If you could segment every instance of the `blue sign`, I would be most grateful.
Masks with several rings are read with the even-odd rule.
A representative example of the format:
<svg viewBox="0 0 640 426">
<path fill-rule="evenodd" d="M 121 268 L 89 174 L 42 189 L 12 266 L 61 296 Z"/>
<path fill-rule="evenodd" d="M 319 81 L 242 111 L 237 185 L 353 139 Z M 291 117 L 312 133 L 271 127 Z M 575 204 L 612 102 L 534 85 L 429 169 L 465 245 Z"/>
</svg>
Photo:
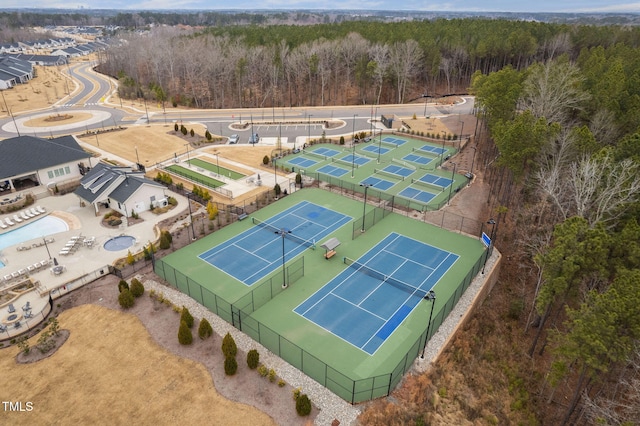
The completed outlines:
<svg viewBox="0 0 640 426">
<path fill-rule="evenodd" d="M 482 235 L 482 239 L 481 237 L 483 244 L 487 247 L 489 247 L 491 244 L 491 240 L 489 236 L 485 233 L 483 231 Z"/>
</svg>

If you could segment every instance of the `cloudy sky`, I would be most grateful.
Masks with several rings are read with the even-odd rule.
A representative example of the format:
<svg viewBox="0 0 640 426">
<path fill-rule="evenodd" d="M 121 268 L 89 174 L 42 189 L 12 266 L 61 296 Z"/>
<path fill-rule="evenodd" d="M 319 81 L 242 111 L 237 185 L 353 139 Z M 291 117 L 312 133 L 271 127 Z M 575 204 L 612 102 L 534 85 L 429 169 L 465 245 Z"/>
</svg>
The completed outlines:
<svg viewBox="0 0 640 426">
<path fill-rule="evenodd" d="M 258 2 L 251 0 L 93 0 L 68 1 L 60 0 L 2 0 L 0 8 L 53 8 L 120 9 L 169 10 L 191 9 L 208 10 L 299 9 L 312 9 L 335 10 L 347 9 L 358 10 L 394 10 L 400 7 L 404 10 L 441 11 L 469 11 L 506 12 L 625 12 L 640 13 L 640 2 L 627 2 L 611 0 L 540 0 L 536 1 L 510 0 L 459 0 L 443 1 L 405 0 L 399 4 L 394 0 L 328 0 L 320 1 L 298 0 L 265 0 Z"/>
</svg>

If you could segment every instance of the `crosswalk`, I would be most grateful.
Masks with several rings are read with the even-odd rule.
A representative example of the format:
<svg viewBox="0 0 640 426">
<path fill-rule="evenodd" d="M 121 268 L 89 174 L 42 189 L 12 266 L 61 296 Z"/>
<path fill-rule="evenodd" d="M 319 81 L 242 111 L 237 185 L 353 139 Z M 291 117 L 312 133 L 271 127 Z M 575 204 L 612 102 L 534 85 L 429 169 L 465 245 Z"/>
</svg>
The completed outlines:
<svg viewBox="0 0 640 426">
<path fill-rule="evenodd" d="M 82 107 L 91 106 L 96 106 L 101 104 L 97 102 L 93 103 L 86 103 L 82 104 L 70 103 L 60 105 L 59 107 L 64 107 L 68 108 L 78 106 L 84 106 Z"/>
</svg>

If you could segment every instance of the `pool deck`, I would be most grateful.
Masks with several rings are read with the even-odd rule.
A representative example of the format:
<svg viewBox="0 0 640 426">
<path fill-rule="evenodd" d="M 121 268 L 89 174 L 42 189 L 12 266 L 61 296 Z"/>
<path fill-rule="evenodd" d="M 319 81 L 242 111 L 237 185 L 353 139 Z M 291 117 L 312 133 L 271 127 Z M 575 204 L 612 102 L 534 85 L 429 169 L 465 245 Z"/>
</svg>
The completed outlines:
<svg viewBox="0 0 640 426">
<path fill-rule="evenodd" d="M 31 306 L 32 318 L 24 318 L 19 329 L 10 324 L 5 332 L 0 332 L 0 341 L 10 338 L 38 325 L 48 314 L 49 293 L 55 297 L 56 291 L 63 293 L 66 284 L 80 279 L 88 274 L 100 274 L 101 267 L 105 269 L 104 274 L 108 273 L 107 266 L 126 256 L 129 249 L 132 253 L 139 252 L 150 241 L 156 242 L 158 238 L 156 223 L 183 213 L 187 208 L 187 199 L 168 190 L 167 193 L 178 200 L 178 206 L 164 214 L 158 215 L 148 211 L 139 215 L 143 221 L 134 225 L 115 228 L 107 228 L 101 224 L 103 216 L 109 209 L 104 209 L 99 216 L 95 215 L 92 205 L 81 207 L 79 198 L 74 193 L 61 196 L 48 196 L 38 199 L 34 205 L 39 205 L 46 209 L 46 213 L 65 220 L 70 230 L 46 236 L 55 240 L 45 245 L 31 246 L 35 243 L 42 243 L 44 239 L 38 238 L 5 248 L 0 253 L 0 259 L 6 265 L 0 268 L 0 290 L 5 289 L 20 279 L 7 284 L 2 277 L 29 267 L 38 262 L 55 259 L 63 272 L 56 274 L 52 271 L 53 264 L 27 274 L 29 278 L 40 283 L 35 290 L 26 292 L 10 302 L 6 301 L 0 302 L 0 325 L 9 317 L 9 302 L 21 316 L 24 312 L 22 308 L 28 301 Z M 118 251 L 108 251 L 103 248 L 104 243 L 110 239 L 120 235 L 128 235 L 135 238 L 135 244 L 129 248 Z M 72 237 L 96 237 L 92 248 L 80 245 L 74 253 L 65 255 L 59 254 Z M 6 233 L 37 220 L 42 214 L 29 220 L 24 220 L 19 224 L 0 230 L 0 238 Z M 1 215 L 2 221 L 6 217 L 12 218 L 14 213 Z M 20 251 L 20 246 L 31 247 Z"/>
</svg>

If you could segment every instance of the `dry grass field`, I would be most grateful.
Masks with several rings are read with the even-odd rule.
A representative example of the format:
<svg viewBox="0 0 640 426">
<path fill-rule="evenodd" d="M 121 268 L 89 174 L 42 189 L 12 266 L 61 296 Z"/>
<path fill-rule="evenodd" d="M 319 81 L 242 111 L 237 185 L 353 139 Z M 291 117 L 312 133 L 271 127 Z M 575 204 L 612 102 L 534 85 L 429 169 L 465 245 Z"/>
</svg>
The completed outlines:
<svg viewBox="0 0 640 426">
<path fill-rule="evenodd" d="M 51 67 L 35 66 L 36 77 L 27 84 L 18 84 L 12 89 L 3 91 L 6 102 L 10 109 L 11 113 L 17 115 L 22 112 L 32 110 L 36 110 L 49 107 L 67 95 L 67 89 L 73 90 L 75 86 L 62 75 L 61 68 L 55 67 Z M 8 115 L 4 101 L 0 105 L 0 113 L 5 117 Z"/>
<path fill-rule="evenodd" d="M 15 360 L 19 348 L 13 347 L 0 351 L 0 368 L 2 372 L 1 401 L 33 402 L 33 410 L 29 412 L 3 412 L 1 424 L 22 425 L 47 424 L 171 424 L 270 425 L 274 424 L 271 418 L 253 407 L 231 401 L 219 395 L 214 386 L 211 375 L 202 364 L 172 354 L 155 343 L 137 316 L 94 305 L 83 305 L 64 312 L 58 317 L 60 327 L 70 331 L 70 336 L 58 351 L 50 357 L 30 364 L 17 364 Z M 37 335 L 29 339 L 32 347 L 37 343 Z"/>
</svg>

